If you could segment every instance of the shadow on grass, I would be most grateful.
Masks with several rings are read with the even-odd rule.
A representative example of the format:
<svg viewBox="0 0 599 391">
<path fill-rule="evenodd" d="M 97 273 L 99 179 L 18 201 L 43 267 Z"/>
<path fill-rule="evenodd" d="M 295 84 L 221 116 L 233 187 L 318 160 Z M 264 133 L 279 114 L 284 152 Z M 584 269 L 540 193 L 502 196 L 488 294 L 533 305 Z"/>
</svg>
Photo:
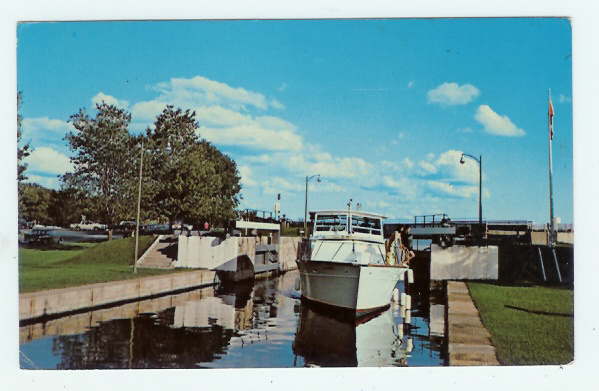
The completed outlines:
<svg viewBox="0 0 599 391">
<path fill-rule="evenodd" d="M 572 314 L 560 313 L 547 312 L 545 311 L 531 310 L 524 308 L 514 306 L 510 305 L 504 305 L 505 308 L 513 309 L 516 310 L 532 314 L 541 315 L 551 316 L 566 317 L 574 317 L 574 315 Z"/>
</svg>

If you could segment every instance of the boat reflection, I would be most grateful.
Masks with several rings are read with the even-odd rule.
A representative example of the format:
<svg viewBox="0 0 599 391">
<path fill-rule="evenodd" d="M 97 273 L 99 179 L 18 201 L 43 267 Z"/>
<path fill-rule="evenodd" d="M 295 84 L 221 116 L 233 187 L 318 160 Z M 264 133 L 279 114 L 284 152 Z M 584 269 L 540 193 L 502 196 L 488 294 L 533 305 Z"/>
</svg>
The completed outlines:
<svg viewBox="0 0 599 391">
<path fill-rule="evenodd" d="M 302 302 L 300 319 L 293 347 L 294 354 L 304 357 L 304 366 L 378 367 L 387 366 L 406 366 L 410 355 L 412 340 L 403 333 L 404 324 L 395 322 L 394 311 L 390 309 L 372 314 L 365 318 L 356 319 L 354 314 L 339 312 L 308 302 Z"/>
</svg>

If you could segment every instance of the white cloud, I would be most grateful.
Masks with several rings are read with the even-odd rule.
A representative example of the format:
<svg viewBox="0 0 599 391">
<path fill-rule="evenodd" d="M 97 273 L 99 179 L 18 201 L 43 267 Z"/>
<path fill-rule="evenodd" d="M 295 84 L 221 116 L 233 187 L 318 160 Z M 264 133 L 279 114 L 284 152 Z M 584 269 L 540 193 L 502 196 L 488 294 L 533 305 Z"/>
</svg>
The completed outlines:
<svg viewBox="0 0 599 391">
<path fill-rule="evenodd" d="M 434 164 L 431 163 L 426 161 L 420 161 L 418 164 L 421 169 L 426 173 L 428 174 L 432 174 L 437 172 L 437 169 Z"/>
<path fill-rule="evenodd" d="M 279 177 L 273 177 L 266 180 L 261 183 L 262 192 L 265 194 L 275 194 L 285 192 L 300 192 L 304 190 L 305 186 L 299 183 L 291 183 L 284 179 Z"/>
<path fill-rule="evenodd" d="M 381 162 L 381 167 L 382 165 L 385 169 L 385 171 L 393 171 L 400 172 L 402 171 L 401 167 L 397 164 L 393 162 L 385 160 L 384 160 L 382 161 Z"/>
<path fill-rule="evenodd" d="M 252 172 L 249 166 L 245 165 L 239 165 L 238 168 L 240 175 L 242 184 L 247 187 L 253 187 L 257 185 L 257 182 L 252 179 L 251 180 Z"/>
<path fill-rule="evenodd" d="M 409 81 L 407 84 L 407 88 L 410 89 L 415 86 L 416 82 L 413 80 Z"/>
<path fill-rule="evenodd" d="M 196 119 L 200 126 L 205 125 L 225 127 L 230 126 L 235 126 L 251 124 L 253 120 L 250 115 L 240 113 L 236 111 L 230 110 L 217 105 L 205 107 L 198 107 L 193 110 L 196 112 Z"/>
<path fill-rule="evenodd" d="M 283 92 L 287 89 L 288 85 L 287 83 L 282 83 L 280 87 L 279 86 L 278 91 Z"/>
<path fill-rule="evenodd" d="M 321 159 L 315 159 L 312 157 L 308 160 L 301 154 L 290 156 L 285 163 L 288 169 L 295 172 L 320 174 L 324 177 L 333 178 L 353 178 L 357 176 L 365 175 L 373 170 L 374 165 L 360 158 L 352 157 L 334 157 L 327 153 L 323 153 L 318 157 Z"/>
<path fill-rule="evenodd" d="M 185 105 L 194 107 L 199 106 L 219 104 L 235 109 L 241 109 L 247 106 L 252 106 L 263 110 L 268 108 L 268 102 L 263 94 L 247 90 L 240 87 L 235 88 L 224 83 L 211 80 L 201 76 L 197 76 L 189 79 L 185 78 L 172 78 L 167 82 L 161 82 L 149 88 L 159 91 L 161 95 L 157 100 L 163 102 L 167 102 L 181 107 L 183 101 Z"/>
<path fill-rule="evenodd" d="M 414 164 L 412 160 L 407 157 L 403 160 L 404 165 L 409 169 L 412 169 L 414 166 Z"/>
<path fill-rule="evenodd" d="M 281 110 L 287 108 L 282 103 L 275 99 L 272 99 L 270 103 L 271 107 Z"/>
<path fill-rule="evenodd" d="M 103 101 L 107 104 L 116 106 L 123 109 L 127 109 L 129 105 L 129 102 L 125 100 L 119 100 L 112 96 L 104 94 L 103 92 L 100 92 L 91 99 L 92 105 L 95 109 L 95 104 L 99 104 Z"/>
<path fill-rule="evenodd" d="M 208 140 L 216 144 L 225 145 L 235 145 L 248 147 L 258 149 L 284 151 L 300 150 L 302 146 L 302 138 L 290 129 L 275 129 L 262 127 L 256 123 L 236 126 L 228 128 L 212 128 L 204 127 L 200 128 L 200 134 Z"/>
<path fill-rule="evenodd" d="M 33 172 L 59 175 L 73 171 L 73 165 L 68 157 L 48 147 L 36 147 L 30 155 L 25 160 L 28 164 L 28 171 Z"/>
<path fill-rule="evenodd" d="M 559 97 L 559 102 L 562 103 L 570 103 L 572 102 L 572 98 L 568 96 L 563 95 L 565 94 L 560 94 Z"/>
<path fill-rule="evenodd" d="M 507 116 L 501 116 L 495 112 L 487 105 L 480 105 L 477 110 L 475 117 L 476 120 L 483 125 L 485 132 L 494 135 L 512 137 L 520 137 L 525 135 L 525 131 L 514 124 L 511 121 Z"/>
<path fill-rule="evenodd" d="M 453 83 L 443 83 L 436 88 L 428 91 L 427 95 L 428 103 L 439 103 L 445 105 L 463 105 L 468 103 L 480 94 L 480 92 L 474 85 L 466 84 L 460 86 L 456 83 L 452 82 Z"/>
<path fill-rule="evenodd" d="M 131 110 L 132 120 L 137 121 L 146 121 L 153 122 L 160 113 L 165 109 L 167 104 L 164 102 L 153 100 L 151 101 L 138 102 L 133 105 Z"/>
<path fill-rule="evenodd" d="M 47 117 L 40 117 L 38 118 L 24 118 L 22 122 L 22 130 L 24 134 L 30 137 L 34 136 L 37 133 L 47 131 L 54 133 L 57 135 L 64 136 L 67 132 L 72 131 L 76 131 L 72 124 L 62 120 L 56 119 L 50 119 Z"/>
</svg>

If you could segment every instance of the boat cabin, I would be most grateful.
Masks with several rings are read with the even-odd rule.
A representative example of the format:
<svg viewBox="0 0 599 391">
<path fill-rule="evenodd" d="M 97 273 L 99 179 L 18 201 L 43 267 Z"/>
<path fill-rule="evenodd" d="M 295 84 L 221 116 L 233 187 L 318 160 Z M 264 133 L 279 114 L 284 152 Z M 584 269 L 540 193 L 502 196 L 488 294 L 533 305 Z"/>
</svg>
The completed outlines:
<svg viewBox="0 0 599 391">
<path fill-rule="evenodd" d="M 369 237 L 383 240 L 383 227 L 382 220 L 387 217 L 371 213 L 356 211 L 319 211 L 310 213 L 313 221 L 313 229 L 312 236 L 325 238 L 328 237 L 345 237 L 352 236 L 368 238 Z"/>
</svg>

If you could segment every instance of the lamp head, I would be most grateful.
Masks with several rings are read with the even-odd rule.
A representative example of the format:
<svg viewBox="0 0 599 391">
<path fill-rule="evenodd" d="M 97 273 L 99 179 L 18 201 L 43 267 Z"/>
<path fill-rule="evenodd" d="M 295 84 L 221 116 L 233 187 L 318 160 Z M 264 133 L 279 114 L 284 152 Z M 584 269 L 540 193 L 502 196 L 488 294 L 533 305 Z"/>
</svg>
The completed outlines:
<svg viewBox="0 0 599 391">
<path fill-rule="evenodd" d="M 463 158 L 465 156 L 462 154 L 460 161 L 461 164 L 464 164 L 465 162 Z"/>
<path fill-rule="evenodd" d="M 318 175 L 317 182 L 319 182 L 320 184 L 321 180 L 320 175 Z"/>
</svg>

